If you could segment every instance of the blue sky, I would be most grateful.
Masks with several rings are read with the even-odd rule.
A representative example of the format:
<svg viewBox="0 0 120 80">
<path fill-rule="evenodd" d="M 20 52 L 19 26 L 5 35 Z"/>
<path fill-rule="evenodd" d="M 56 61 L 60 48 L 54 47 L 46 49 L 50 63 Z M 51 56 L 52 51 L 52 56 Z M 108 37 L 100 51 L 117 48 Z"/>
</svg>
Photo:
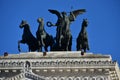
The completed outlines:
<svg viewBox="0 0 120 80">
<path fill-rule="evenodd" d="M 114 60 L 118 60 L 120 62 L 120 37 L 120 1 L 118 0 L 0 0 L 0 55 L 3 55 L 4 52 L 13 53 L 19 53 L 17 48 L 17 44 L 18 40 L 21 40 L 23 30 L 19 28 L 19 26 L 21 22 L 21 20 L 25 20 L 29 23 L 32 34 L 35 36 L 37 29 L 38 25 L 37 20 L 38 17 L 43 17 L 45 22 L 50 21 L 51 21 L 54 23 L 56 22 L 57 18 L 56 16 L 48 12 L 48 9 L 55 9 L 59 11 L 63 11 L 70 12 L 71 10 L 71 5 L 73 8 L 72 10 L 80 9 L 84 8 L 87 12 L 77 17 L 76 21 L 71 24 L 71 30 L 73 38 L 73 43 L 72 50 L 75 51 L 76 49 L 76 39 L 81 29 L 81 24 L 83 19 L 86 18 L 88 19 L 89 23 L 87 29 L 89 41 L 90 49 L 91 50 L 87 52 L 92 52 L 95 54 L 111 54 Z M 54 37 L 56 33 L 56 28 L 50 28 L 45 25 L 45 28 L 48 33 L 53 35 Z M 21 45 L 22 50 L 23 52 L 27 52 L 28 51 L 27 46 L 28 45 Z"/>
</svg>

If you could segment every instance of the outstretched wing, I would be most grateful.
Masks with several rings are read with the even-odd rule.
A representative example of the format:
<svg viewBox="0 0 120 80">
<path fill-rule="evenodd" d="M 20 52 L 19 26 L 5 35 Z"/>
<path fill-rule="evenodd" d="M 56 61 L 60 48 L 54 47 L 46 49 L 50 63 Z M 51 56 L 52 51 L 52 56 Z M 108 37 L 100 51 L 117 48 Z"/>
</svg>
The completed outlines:
<svg viewBox="0 0 120 80">
<path fill-rule="evenodd" d="M 82 14 L 86 12 L 86 10 L 84 9 L 78 9 L 80 10 L 75 10 L 71 12 L 74 14 L 75 18 L 76 17 L 80 14 Z"/>
<path fill-rule="evenodd" d="M 59 13 L 57 10 L 48 9 L 49 12 L 53 14 L 56 14 L 58 18 L 62 18 L 61 17 L 60 11 Z"/>
<path fill-rule="evenodd" d="M 84 9 L 77 9 L 79 10 L 75 10 L 71 12 L 70 13 L 69 17 L 71 21 L 75 21 L 72 19 L 74 19 L 79 15 L 85 13 L 87 11 Z"/>
</svg>

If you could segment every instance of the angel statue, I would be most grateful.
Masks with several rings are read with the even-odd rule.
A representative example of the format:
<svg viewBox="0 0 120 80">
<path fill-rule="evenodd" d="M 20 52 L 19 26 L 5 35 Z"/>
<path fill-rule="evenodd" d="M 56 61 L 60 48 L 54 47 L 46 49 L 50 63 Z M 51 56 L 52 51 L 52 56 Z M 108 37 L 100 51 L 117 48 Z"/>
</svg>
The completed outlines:
<svg viewBox="0 0 120 80">
<path fill-rule="evenodd" d="M 75 10 L 68 13 L 70 14 L 68 16 L 66 12 L 60 12 L 56 10 L 53 10 L 49 9 L 48 11 L 53 14 L 57 15 L 58 19 L 56 23 L 54 24 L 51 23 L 53 22 L 48 21 L 47 24 L 48 27 L 55 26 L 57 26 L 56 32 L 57 30 L 56 34 L 56 38 L 55 36 L 56 42 L 56 43 L 53 48 L 53 52 L 55 50 L 56 51 L 60 50 L 61 51 L 71 51 L 72 41 L 72 37 L 70 29 L 70 25 L 72 21 L 75 21 L 75 19 L 78 15 L 83 13 L 87 11 L 84 9 Z"/>
</svg>

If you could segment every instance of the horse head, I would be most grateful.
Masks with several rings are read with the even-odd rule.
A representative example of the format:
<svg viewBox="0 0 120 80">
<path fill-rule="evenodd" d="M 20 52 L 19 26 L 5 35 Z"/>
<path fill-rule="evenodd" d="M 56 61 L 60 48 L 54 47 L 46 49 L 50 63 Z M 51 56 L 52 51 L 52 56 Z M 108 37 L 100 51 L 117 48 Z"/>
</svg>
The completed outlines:
<svg viewBox="0 0 120 80">
<path fill-rule="evenodd" d="M 88 25 L 88 20 L 87 19 L 83 19 L 82 26 L 87 27 Z"/>
<path fill-rule="evenodd" d="M 42 23 L 43 22 L 43 18 L 38 18 L 37 21 L 38 23 Z"/>
<path fill-rule="evenodd" d="M 27 21 L 23 20 L 22 21 L 19 27 L 22 28 L 27 24 Z"/>
</svg>

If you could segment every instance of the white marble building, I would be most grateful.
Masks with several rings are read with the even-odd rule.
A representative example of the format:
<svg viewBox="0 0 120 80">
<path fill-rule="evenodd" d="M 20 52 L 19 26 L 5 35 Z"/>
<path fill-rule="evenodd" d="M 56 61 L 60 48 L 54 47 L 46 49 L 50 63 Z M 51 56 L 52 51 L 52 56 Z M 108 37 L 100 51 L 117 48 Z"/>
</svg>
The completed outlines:
<svg viewBox="0 0 120 80">
<path fill-rule="evenodd" d="M 117 62 L 112 60 L 111 56 L 109 55 L 105 55 L 97 54 L 87 53 L 83 56 L 82 57 L 81 52 L 77 51 L 71 52 L 49 52 L 45 53 L 39 52 L 34 52 L 15 54 L 10 54 L 7 56 L 0 56 L 0 80 L 120 80 L 120 70 Z"/>
</svg>

